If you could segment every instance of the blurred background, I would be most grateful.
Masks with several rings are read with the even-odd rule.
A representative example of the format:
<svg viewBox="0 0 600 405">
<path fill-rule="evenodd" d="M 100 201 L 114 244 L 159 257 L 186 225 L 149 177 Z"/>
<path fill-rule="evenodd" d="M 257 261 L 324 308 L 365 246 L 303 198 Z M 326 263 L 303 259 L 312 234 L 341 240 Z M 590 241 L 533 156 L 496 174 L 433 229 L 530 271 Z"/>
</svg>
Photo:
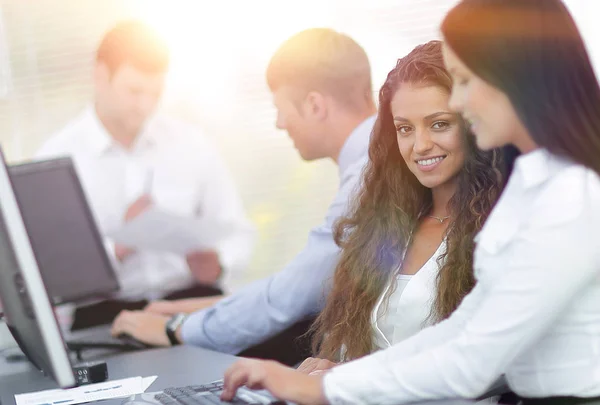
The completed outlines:
<svg viewBox="0 0 600 405">
<path fill-rule="evenodd" d="M 275 110 L 263 75 L 273 51 L 290 35 L 309 27 L 327 26 L 349 34 L 363 46 L 371 59 L 375 89 L 379 88 L 398 57 L 403 56 L 417 44 L 439 37 L 438 28 L 445 12 L 458 0 L 219 0 L 210 2 L 199 0 L 0 0 L 0 141 L 10 162 L 25 160 L 31 157 L 43 141 L 77 115 L 91 100 L 91 74 L 95 49 L 103 33 L 121 18 L 139 18 L 155 26 L 169 42 L 173 54 L 167 89 L 161 110 L 196 125 L 217 144 L 235 178 L 247 211 L 260 233 L 246 282 L 276 272 L 302 248 L 309 229 L 320 222 L 337 188 L 337 167 L 330 161 L 303 163 L 284 132 L 274 129 Z M 595 0 L 567 0 L 586 39 L 596 67 L 600 66 L 600 25 L 596 20 L 600 12 L 600 2 Z"/>
</svg>

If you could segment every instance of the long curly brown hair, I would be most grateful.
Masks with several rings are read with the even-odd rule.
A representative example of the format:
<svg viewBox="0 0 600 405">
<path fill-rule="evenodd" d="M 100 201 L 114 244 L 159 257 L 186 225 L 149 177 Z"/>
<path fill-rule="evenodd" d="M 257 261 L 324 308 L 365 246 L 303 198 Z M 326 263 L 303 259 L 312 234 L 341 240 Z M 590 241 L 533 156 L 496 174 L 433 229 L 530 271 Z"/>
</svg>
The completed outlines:
<svg viewBox="0 0 600 405">
<path fill-rule="evenodd" d="M 312 326 L 314 352 L 316 356 L 334 361 L 340 361 L 340 348 L 344 346 L 344 360 L 350 360 L 369 354 L 374 348 L 371 314 L 386 285 L 397 271 L 410 236 L 419 224 L 420 214 L 430 211 L 432 203 L 432 191 L 422 185 L 408 168 L 399 151 L 390 103 L 402 83 L 433 85 L 438 86 L 450 93 L 452 81 L 443 64 L 440 41 L 432 41 L 417 47 L 405 57 L 398 60 L 396 67 L 390 72 L 379 94 L 379 111 L 369 145 L 369 160 L 364 173 L 360 193 L 349 215 L 340 219 L 335 226 L 335 241 L 343 250 L 335 272 L 332 290 L 328 296 L 325 307 Z M 457 190 L 449 202 L 449 213 L 452 219 L 446 232 L 447 250 L 438 260 L 440 268 L 437 278 L 437 289 L 430 316 L 433 321 L 439 321 L 449 316 L 457 307 L 462 299 L 475 285 L 472 268 L 475 235 L 481 228 L 504 185 L 501 151 L 482 152 L 476 148 L 473 137 L 461 121 L 467 150 L 464 166 L 457 177 Z"/>
</svg>

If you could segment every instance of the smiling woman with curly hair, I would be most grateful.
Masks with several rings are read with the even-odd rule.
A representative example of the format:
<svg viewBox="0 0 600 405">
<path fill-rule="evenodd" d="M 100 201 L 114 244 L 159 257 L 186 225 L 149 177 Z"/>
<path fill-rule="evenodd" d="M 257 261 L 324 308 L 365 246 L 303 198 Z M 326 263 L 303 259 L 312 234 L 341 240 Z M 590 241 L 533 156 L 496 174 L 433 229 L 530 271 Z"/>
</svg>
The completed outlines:
<svg viewBox="0 0 600 405">
<path fill-rule="evenodd" d="M 353 211 L 337 224 L 336 240 L 343 249 L 326 306 L 313 326 L 315 355 L 333 362 L 355 359 L 368 354 L 374 350 L 388 347 L 416 333 L 425 326 L 448 317 L 474 285 L 473 264 L 474 236 L 481 228 L 502 189 L 504 164 L 499 151 L 484 152 L 477 149 L 472 136 L 460 116 L 450 111 L 448 104 L 452 81 L 443 64 L 440 41 L 432 41 L 418 47 L 399 61 L 388 77 L 380 92 L 380 107 L 369 150 L 370 161 L 364 174 L 363 185 Z M 306 372 L 329 367 L 332 363 L 308 359 L 300 369 Z"/>
</svg>

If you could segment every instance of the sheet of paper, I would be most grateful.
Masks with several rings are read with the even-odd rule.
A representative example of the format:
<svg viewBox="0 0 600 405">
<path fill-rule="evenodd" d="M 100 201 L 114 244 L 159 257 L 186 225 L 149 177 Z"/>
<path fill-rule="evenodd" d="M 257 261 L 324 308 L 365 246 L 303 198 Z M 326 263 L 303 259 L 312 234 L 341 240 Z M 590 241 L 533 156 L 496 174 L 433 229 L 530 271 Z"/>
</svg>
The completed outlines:
<svg viewBox="0 0 600 405">
<path fill-rule="evenodd" d="M 126 223 L 119 229 L 106 234 L 116 243 L 140 249 L 169 252 L 184 255 L 196 250 L 203 250 L 214 249 L 221 240 L 233 231 L 233 225 L 212 220 L 199 218 L 195 219 L 179 216 L 163 211 L 156 207 L 151 207 L 130 221 Z"/>
<path fill-rule="evenodd" d="M 157 378 L 157 376 L 151 376 L 149 377 L 143 377 L 142 380 L 142 389 L 144 393 Z"/>
<path fill-rule="evenodd" d="M 134 377 L 125 379 L 109 381 L 101 383 L 86 385 L 66 390 L 58 389 L 15 395 L 15 399 L 16 405 L 72 405 L 114 398 L 120 398 L 143 393 L 156 378 L 156 376 L 143 378 L 141 377 Z"/>
</svg>

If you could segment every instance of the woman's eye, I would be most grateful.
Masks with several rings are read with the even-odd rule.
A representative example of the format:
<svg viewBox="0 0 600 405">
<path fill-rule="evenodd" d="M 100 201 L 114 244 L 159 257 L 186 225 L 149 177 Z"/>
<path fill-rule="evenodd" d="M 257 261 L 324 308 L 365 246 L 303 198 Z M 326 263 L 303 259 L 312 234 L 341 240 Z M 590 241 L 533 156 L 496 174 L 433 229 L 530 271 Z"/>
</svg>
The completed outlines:
<svg viewBox="0 0 600 405">
<path fill-rule="evenodd" d="M 451 125 L 447 122 L 443 121 L 438 121 L 434 123 L 433 122 L 432 128 L 438 130 L 442 130 L 447 128 Z"/>
<path fill-rule="evenodd" d="M 469 80 L 461 77 L 455 77 L 457 76 L 453 77 L 453 86 L 463 86 L 467 85 L 468 81 Z"/>
<path fill-rule="evenodd" d="M 403 125 L 405 126 L 397 126 L 396 129 L 398 133 L 403 134 L 407 134 L 413 129 L 409 126 Z"/>
</svg>

